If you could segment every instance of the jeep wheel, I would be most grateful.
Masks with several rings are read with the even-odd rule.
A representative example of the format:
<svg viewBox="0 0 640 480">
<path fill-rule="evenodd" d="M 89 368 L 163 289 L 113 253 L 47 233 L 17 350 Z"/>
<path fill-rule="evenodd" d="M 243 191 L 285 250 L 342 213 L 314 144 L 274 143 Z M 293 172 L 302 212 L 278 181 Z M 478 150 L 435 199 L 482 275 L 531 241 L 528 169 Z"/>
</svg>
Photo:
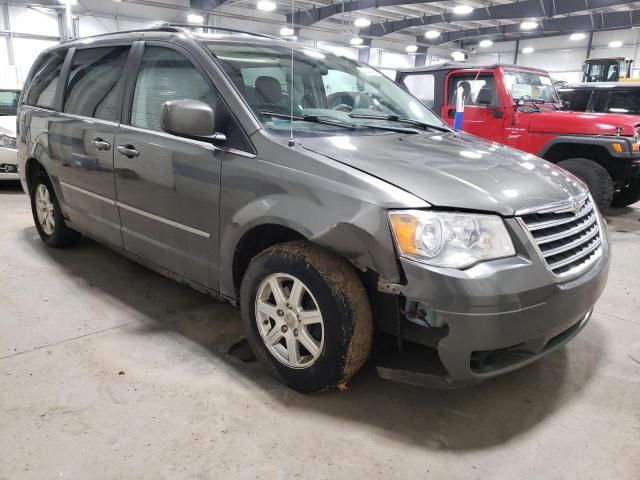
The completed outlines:
<svg viewBox="0 0 640 480">
<path fill-rule="evenodd" d="M 307 242 L 296 241 L 271 247 L 253 259 L 244 276 L 241 288 L 241 312 L 245 330 L 252 349 L 263 365 L 278 379 L 295 390 L 303 392 L 316 392 L 347 382 L 360 368 L 368 357 L 371 347 L 373 330 L 372 315 L 366 291 L 352 267 L 346 261 Z"/>
<path fill-rule="evenodd" d="M 611 205 L 619 208 L 628 206 L 640 201 L 640 179 L 635 179 L 629 183 L 613 195 L 613 199 Z"/>
<path fill-rule="evenodd" d="M 55 248 L 62 248 L 70 246 L 76 243 L 80 239 L 80 234 L 66 225 L 56 196 L 49 177 L 41 170 L 37 173 L 30 186 L 31 207 L 36 228 L 42 240 L 47 246 Z"/>
<path fill-rule="evenodd" d="M 611 203 L 614 191 L 613 182 L 608 172 L 599 164 L 591 160 L 580 158 L 559 161 L 557 165 L 575 175 L 586 183 L 594 200 L 601 212 L 605 211 Z"/>
</svg>

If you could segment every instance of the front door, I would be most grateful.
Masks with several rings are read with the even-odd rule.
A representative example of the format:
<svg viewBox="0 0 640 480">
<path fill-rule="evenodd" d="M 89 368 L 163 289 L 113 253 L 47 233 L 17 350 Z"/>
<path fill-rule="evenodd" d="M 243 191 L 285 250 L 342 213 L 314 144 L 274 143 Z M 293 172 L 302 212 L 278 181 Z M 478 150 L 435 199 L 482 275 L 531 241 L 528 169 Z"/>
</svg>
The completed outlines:
<svg viewBox="0 0 640 480">
<path fill-rule="evenodd" d="M 126 250 L 168 271 L 210 288 L 217 288 L 219 183 L 223 152 L 209 143 L 183 138 L 165 133 L 161 130 L 161 113 L 163 103 L 170 100 L 189 99 L 204 101 L 214 108 L 219 101 L 217 92 L 206 76 L 193 62 L 186 52 L 173 45 L 158 43 L 145 45 L 131 97 L 130 114 L 124 119 L 115 141 L 115 160 L 117 201 L 122 224 L 122 233 Z"/>
<path fill-rule="evenodd" d="M 106 47 L 73 49 L 62 113 L 50 127 L 50 140 L 53 148 L 58 145 L 63 152 L 59 173 L 60 184 L 70 220 L 75 227 L 113 245 L 121 247 L 120 220 L 115 202 L 114 173 L 113 168 L 115 139 L 119 120 L 123 86 L 122 75 L 130 49 L 128 45 Z"/>
<path fill-rule="evenodd" d="M 466 72 L 462 73 L 451 73 L 446 80 L 446 102 L 442 105 L 441 117 L 452 127 L 455 114 L 457 96 L 462 93 L 465 104 L 464 115 L 462 130 L 488 140 L 503 143 L 503 138 L 505 113 L 503 109 L 497 92 L 495 79 L 492 73 Z"/>
</svg>

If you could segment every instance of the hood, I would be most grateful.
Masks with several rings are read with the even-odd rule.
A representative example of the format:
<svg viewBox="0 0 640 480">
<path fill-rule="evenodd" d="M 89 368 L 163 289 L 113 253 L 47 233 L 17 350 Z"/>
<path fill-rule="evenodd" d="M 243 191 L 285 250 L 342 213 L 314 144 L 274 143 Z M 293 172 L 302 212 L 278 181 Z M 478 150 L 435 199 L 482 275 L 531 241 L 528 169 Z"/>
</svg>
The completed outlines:
<svg viewBox="0 0 640 480">
<path fill-rule="evenodd" d="M 633 137 L 635 133 L 635 127 L 640 125 L 640 116 L 621 114 L 577 112 L 546 109 L 540 112 L 530 113 L 529 131 L 537 133 L 571 134 L 586 135 L 617 135 L 618 127 L 622 127 L 621 135 Z"/>
<path fill-rule="evenodd" d="M 507 216 L 513 215 L 517 210 L 541 206 L 553 202 L 564 201 L 584 191 L 584 185 L 570 174 L 550 163 L 529 154 L 495 143 L 489 143 L 472 135 L 453 133 L 387 134 L 364 136 L 341 136 L 316 138 L 299 138 L 300 144 L 307 149 L 375 176 L 411 193 L 435 206 L 494 212 Z"/>
<path fill-rule="evenodd" d="M 16 136 L 16 116 L 0 116 L 0 134 L 9 136 L 15 138 Z"/>
</svg>

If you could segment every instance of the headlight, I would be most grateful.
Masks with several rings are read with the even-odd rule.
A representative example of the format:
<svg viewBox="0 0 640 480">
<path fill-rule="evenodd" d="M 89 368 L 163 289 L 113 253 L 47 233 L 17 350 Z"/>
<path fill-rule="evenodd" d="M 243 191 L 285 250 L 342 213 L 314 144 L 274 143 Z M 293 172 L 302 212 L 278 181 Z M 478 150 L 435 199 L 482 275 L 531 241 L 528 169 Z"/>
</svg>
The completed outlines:
<svg viewBox="0 0 640 480">
<path fill-rule="evenodd" d="M 16 138 L 5 135 L 0 135 L 0 147 L 8 148 L 12 149 L 16 149 Z"/>
<path fill-rule="evenodd" d="M 440 267 L 463 268 L 483 260 L 496 259 L 515 255 L 513 244 L 502 219 L 494 215 L 466 214 L 431 211 L 410 210 L 406 211 L 393 211 L 388 214 L 396 242 L 402 256 L 424 263 Z"/>
</svg>

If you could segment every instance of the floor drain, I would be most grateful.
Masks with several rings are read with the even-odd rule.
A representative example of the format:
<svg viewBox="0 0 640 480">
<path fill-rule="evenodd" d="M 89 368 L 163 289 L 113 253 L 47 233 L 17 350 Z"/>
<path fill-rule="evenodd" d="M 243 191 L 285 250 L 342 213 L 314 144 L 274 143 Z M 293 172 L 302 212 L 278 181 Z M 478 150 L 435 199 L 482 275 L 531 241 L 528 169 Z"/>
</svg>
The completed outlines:
<svg viewBox="0 0 640 480">
<path fill-rule="evenodd" d="M 252 362 L 256 360 L 256 358 L 252 351 L 247 339 L 243 338 L 231 345 L 227 352 L 230 355 L 246 363 Z"/>
</svg>

